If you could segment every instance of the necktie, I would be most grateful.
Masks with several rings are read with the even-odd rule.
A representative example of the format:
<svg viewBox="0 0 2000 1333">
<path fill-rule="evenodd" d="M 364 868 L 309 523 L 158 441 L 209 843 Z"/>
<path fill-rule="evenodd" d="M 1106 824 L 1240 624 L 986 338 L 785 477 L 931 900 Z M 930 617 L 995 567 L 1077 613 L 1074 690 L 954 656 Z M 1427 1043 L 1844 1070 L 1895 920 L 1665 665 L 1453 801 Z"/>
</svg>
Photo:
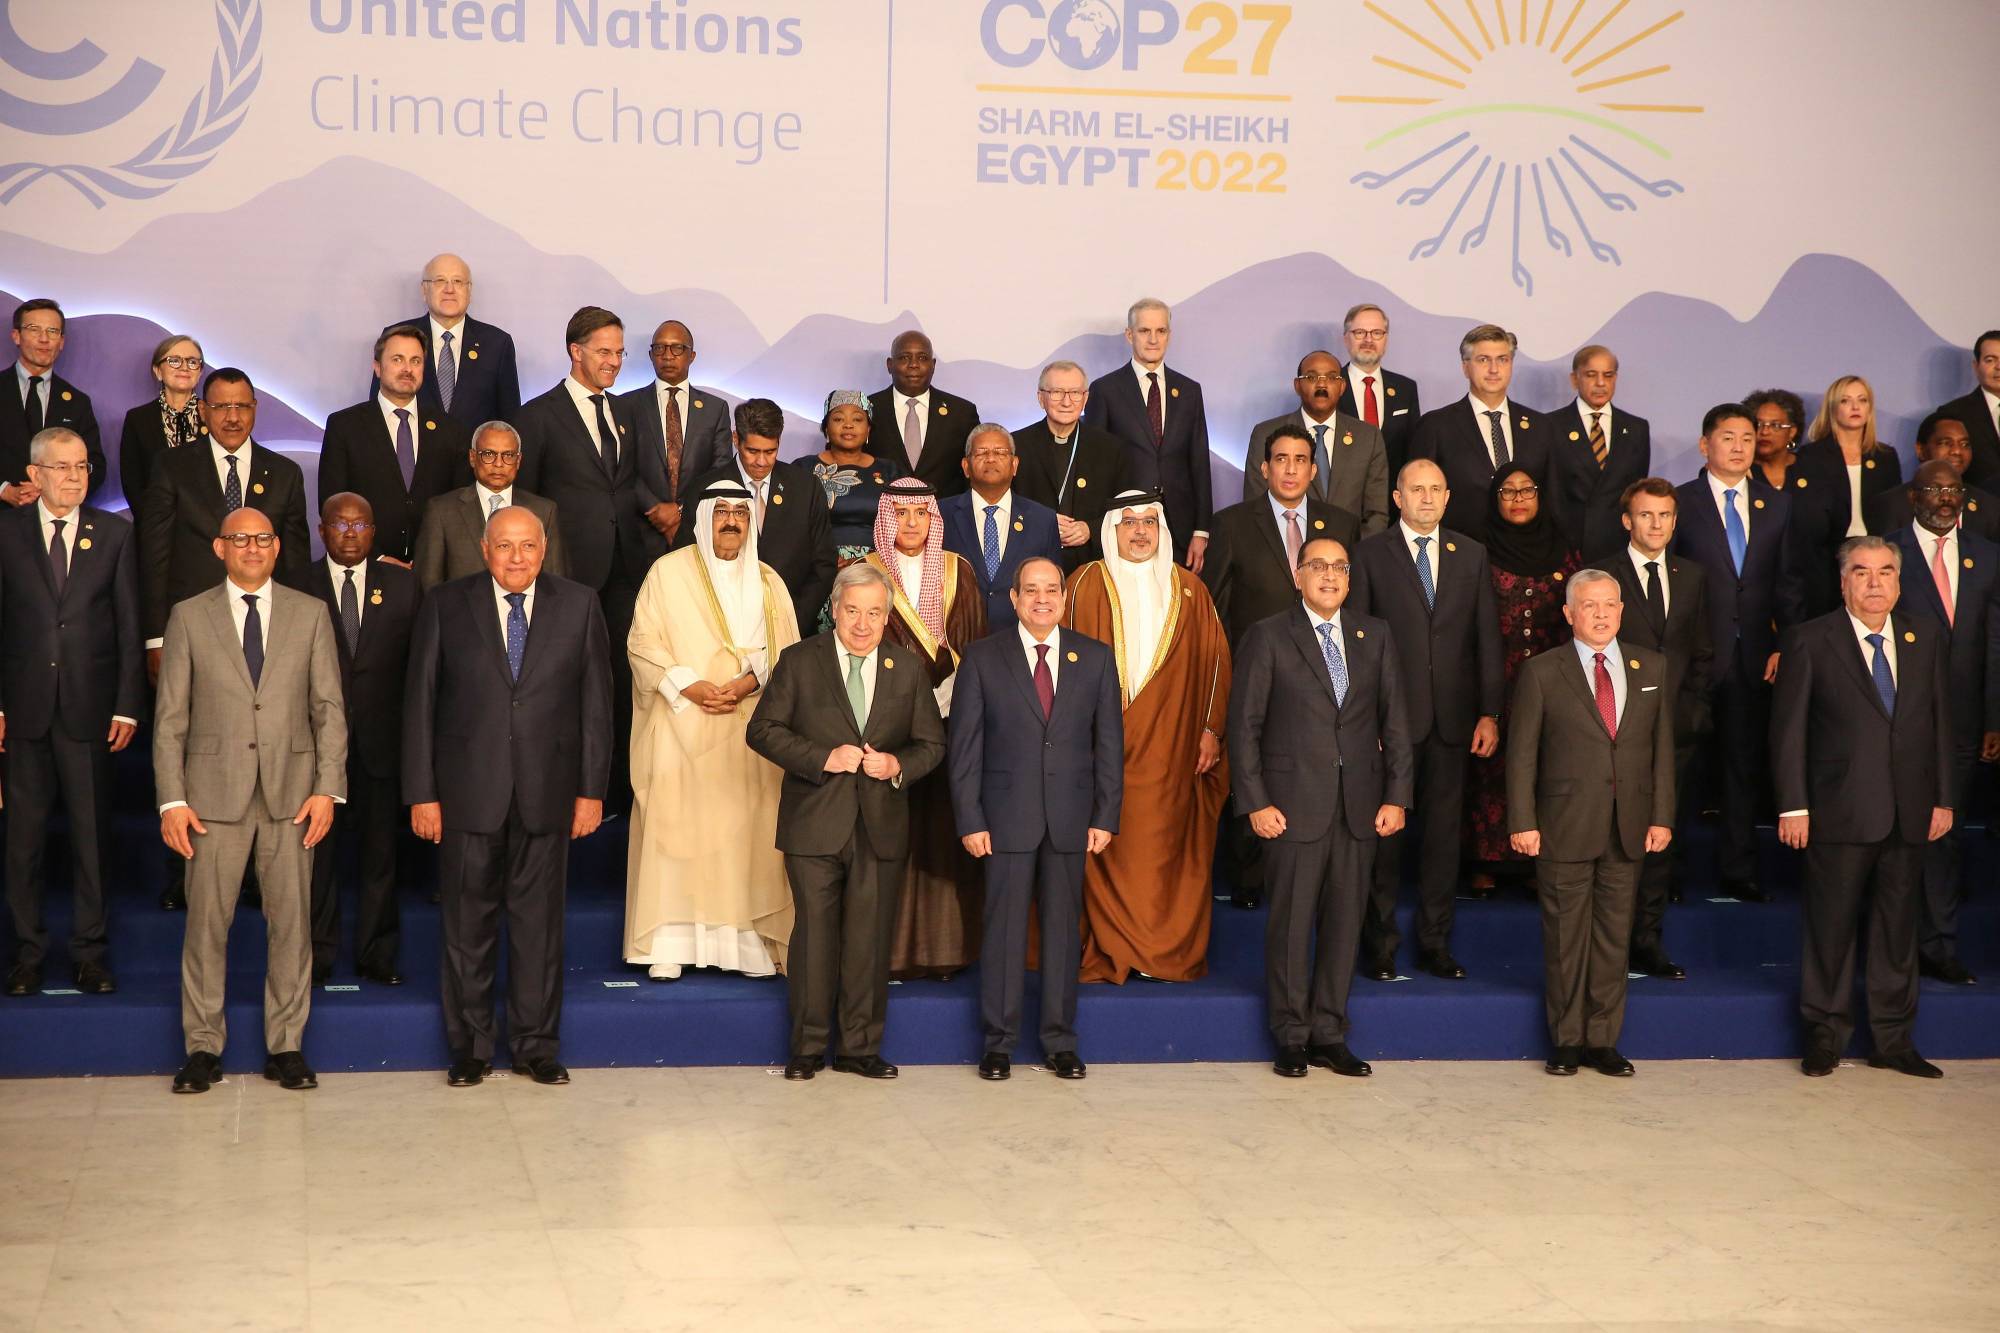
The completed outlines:
<svg viewBox="0 0 2000 1333">
<path fill-rule="evenodd" d="M 265 656 L 260 612 L 258 606 L 259 597 L 255 594 L 243 594 L 242 599 L 247 608 L 243 631 L 243 651 L 247 670 L 254 689 L 259 685 Z"/>
<path fill-rule="evenodd" d="M 1659 561 L 1648 561 L 1645 566 L 1646 572 L 1645 594 L 1650 614 L 1656 626 L 1663 631 L 1667 616 L 1664 589 L 1659 577 Z"/>
<path fill-rule="evenodd" d="M 1337 707 L 1343 707 L 1349 684 L 1348 674 L 1340 648 L 1334 636 L 1334 626 L 1329 622 L 1316 627 L 1321 640 L 1323 657 L 1329 674 Z"/>
<path fill-rule="evenodd" d="M 1883 633 L 1869 633 L 1865 637 L 1871 648 L 1871 673 L 1877 694 L 1885 713 L 1894 716 L 1896 688 L 1886 654 Z"/>
<path fill-rule="evenodd" d="M 1319 483 L 1323 494 L 1330 478 L 1330 460 L 1325 442 L 1328 428 L 1325 424 L 1315 424 L 1313 428 L 1314 440 L 1314 463 L 1319 471 Z"/>
<path fill-rule="evenodd" d="M 1033 678 L 1037 696 L 1043 712 L 1045 721 L 1051 716 L 1054 699 L 1054 689 L 1052 673 L 1048 665 L 1047 656 L 1049 644 L 1036 644 L 1037 658 Z"/>
<path fill-rule="evenodd" d="M 1608 446 L 1601 423 L 1602 411 L 1595 411 L 1591 413 L 1588 439 L 1593 456 L 1601 470 L 1608 460 Z"/>
<path fill-rule="evenodd" d="M 452 332 L 447 331 L 442 334 L 442 347 L 437 356 L 438 391 L 441 403 L 445 411 L 449 412 L 454 395 L 456 374 L 455 355 L 452 345 L 454 336 Z"/>
<path fill-rule="evenodd" d="M 1163 414 L 1164 410 L 1160 392 L 1158 372 L 1146 372 L 1149 383 L 1146 401 L 1151 441 L 1157 449 L 1162 443 L 1164 434 Z"/>
<path fill-rule="evenodd" d="M 506 650 L 511 677 L 518 682 L 524 658 L 528 626 L 525 610 L 526 593 L 513 592 L 505 594 L 509 607 L 506 625 Z"/>
<path fill-rule="evenodd" d="M 1945 558 L 1946 536 L 1937 536 L 1931 570 L 1941 604 L 1944 610 L 1948 625 L 1954 623 L 1955 611 L 1951 588 L 1949 572 Z"/>
<path fill-rule="evenodd" d="M 416 462 L 414 442 L 409 419 L 409 409 L 397 408 L 394 413 L 398 420 L 395 443 L 396 455 L 406 493 L 412 488 Z"/>
<path fill-rule="evenodd" d="M 243 507 L 243 493 L 240 479 L 237 470 L 238 458 L 232 453 L 228 453 L 225 460 L 227 471 L 223 492 L 225 514 L 235 511 Z"/>
<path fill-rule="evenodd" d="M 489 518 L 503 506 L 503 498 L 499 493 L 490 494 L 489 501 Z"/>
<path fill-rule="evenodd" d="M 615 475 L 617 464 L 617 447 L 616 438 L 605 410 L 605 395 L 600 393 L 589 395 L 595 410 L 600 458 L 607 474 Z"/>
<path fill-rule="evenodd" d="M 1288 568 L 1296 571 L 1303 538 L 1299 525 L 1297 511 L 1288 509 L 1284 513 L 1286 528 L 1284 538 Z"/>
<path fill-rule="evenodd" d="M 1595 702 L 1602 721 L 1609 736 L 1615 740 L 1618 722 L 1614 689 L 1606 664 L 1606 654 L 1597 651 L 1594 656 L 1594 680 Z"/>
<path fill-rule="evenodd" d="M 985 517 L 982 542 L 982 549 L 987 580 L 990 584 L 997 578 L 1001 561 L 1000 539 L 996 515 L 999 506 L 995 503 L 984 506 Z"/>
<path fill-rule="evenodd" d="M 1380 425 L 1380 414 L 1376 399 L 1374 376 L 1363 376 L 1364 394 L 1364 420 L 1371 425 Z"/>
<path fill-rule="evenodd" d="M 758 531 L 761 533 L 765 520 L 767 509 L 766 489 L 769 480 L 754 482 L 752 486 L 755 503 L 755 514 Z"/>
<path fill-rule="evenodd" d="M 357 650 L 360 631 L 360 615 L 358 591 L 354 581 L 354 572 L 352 568 L 344 570 L 344 580 L 340 596 L 340 621 L 350 654 Z"/>
<path fill-rule="evenodd" d="M 848 653 L 849 664 L 845 683 L 848 700 L 857 729 L 865 731 L 868 712 L 864 680 L 862 674 L 866 657 Z"/>
<path fill-rule="evenodd" d="M 44 414 L 40 390 L 43 380 L 43 376 L 35 375 L 29 378 L 27 395 L 24 404 L 24 412 L 27 434 L 30 439 L 43 428 Z"/>
<path fill-rule="evenodd" d="M 669 472 L 669 500 L 678 495 L 684 444 L 683 426 L 677 398 L 678 389 L 669 385 L 667 389 L 667 402 L 663 415 L 663 426 Z"/>
<path fill-rule="evenodd" d="M 1488 411 L 1484 413 L 1488 421 L 1491 453 L 1496 471 L 1507 466 L 1510 460 L 1505 434 L 1501 424 L 1503 413 L 1499 411 Z"/>
<path fill-rule="evenodd" d="M 1741 513 L 1736 506 L 1737 493 L 1733 487 L 1724 491 L 1725 512 L 1724 516 L 1726 536 L 1734 570 L 1739 577 L 1743 571 L 1747 546 L 1747 534 Z"/>
<path fill-rule="evenodd" d="M 907 401 L 902 430 L 906 455 L 913 469 L 921 454 L 923 442 L 922 420 L 919 414 L 918 402 L 914 397 Z"/>
<path fill-rule="evenodd" d="M 1427 552 L 1428 544 L 1434 539 L 1429 536 L 1417 536 L 1415 540 L 1417 547 L 1416 566 L 1426 603 L 1427 609 L 1434 609 L 1435 599 L 1435 585 L 1433 573 Z"/>
<path fill-rule="evenodd" d="M 48 551 L 56 595 L 61 598 L 66 584 L 68 558 L 63 532 L 67 520 L 55 518 L 52 522 L 53 533 Z"/>
</svg>

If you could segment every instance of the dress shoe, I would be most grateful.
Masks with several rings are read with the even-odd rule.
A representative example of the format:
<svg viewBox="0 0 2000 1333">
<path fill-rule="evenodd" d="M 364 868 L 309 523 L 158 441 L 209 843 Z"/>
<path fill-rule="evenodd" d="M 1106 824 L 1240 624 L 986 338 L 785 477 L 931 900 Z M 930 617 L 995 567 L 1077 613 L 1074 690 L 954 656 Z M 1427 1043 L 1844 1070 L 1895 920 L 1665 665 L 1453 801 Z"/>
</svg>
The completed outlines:
<svg viewBox="0 0 2000 1333">
<path fill-rule="evenodd" d="M 177 1094 L 189 1094 L 204 1093 L 223 1077 L 219 1059 L 214 1053 L 198 1051 L 189 1055 L 181 1069 L 175 1075 L 171 1090 Z"/>
<path fill-rule="evenodd" d="M 278 1082 L 283 1089 L 292 1091 L 314 1089 L 318 1086 L 315 1073 L 305 1062 L 301 1053 L 296 1051 L 277 1052 L 268 1057 L 264 1072 L 265 1079 Z"/>
<path fill-rule="evenodd" d="M 1261 889 L 1238 887 L 1230 894 L 1230 901 L 1233 907 L 1243 910 L 1257 910 L 1263 903 Z"/>
<path fill-rule="evenodd" d="M 1923 976 L 1949 984 L 1962 986 L 1976 984 L 1976 977 L 1967 970 L 1957 958 L 1934 959 L 1920 956 L 1920 972 Z"/>
<path fill-rule="evenodd" d="M 1464 969 L 1446 949 L 1423 954 L 1420 960 L 1420 968 L 1438 978 L 1456 980 L 1465 978 L 1467 974 Z"/>
<path fill-rule="evenodd" d="M 1379 981 L 1395 981 L 1398 975 L 1393 956 L 1366 960 L 1360 969 L 1363 976 L 1369 979 Z"/>
<path fill-rule="evenodd" d="M 812 1079 L 824 1065 L 824 1057 L 814 1056 L 797 1056 L 790 1059 L 785 1066 L 784 1075 L 785 1079 L 795 1081 Z"/>
<path fill-rule="evenodd" d="M 1724 880 L 1721 887 L 1723 895 L 1742 902 L 1757 903 L 1766 903 L 1770 901 L 1769 895 L 1752 880 Z"/>
<path fill-rule="evenodd" d="M 1347 1077 L 1368 1077 L 1372 1072 L 1371 1064 L 1354 1056 L 1345 1043 L 1312 1044 L 1308 1048 L 1308 1062 Z"/>
<path fill-rule="evenodd" d="M 1830 1075 L 1840 1062 L 1839 1053 L 1825 1049 L 1814 1049 L 1808 1051 L 1801 1061 L 1801 1071 L 1809 1077 L 1824 1077 Z"/>
<path fill-rule="evenodd" d="M 357 969 L 357 974 L 361 979 L 379 985 L 393 987 L 405 985 L 405 978 L 391 966 L 389 967 L 363 967 Z"/>
<path fill-rule="evenodd" d="M 518 1060 L 511 1065 L 512 1074 L 529 1076 L 538 1084 L 554 1086 L 567 1085 L 570 1081 L 569 1071 L 553 1057 L 540 1057 L 523 1062 Z"/>
<path fill-rule="evenodd" d="M 452 1087 L 466 1087 L 478 1085 L 492 1072 L 491 1062 L 468 1057 L 454 1061 L 447 1073 L 448 1085 Z"/>
<path fill-rule="evenodd" d="M 835 1072 L 849 1073 L 872 1079 L 895 1079 L 899 1073 L 898 1067 L 887 1062 L 877 1055 L 836 1057 L 833 1062 Z"/>
<path fill-rule="evenodd" d="M 647 975 L 649 980 L 658 983 L 669 983 L 676 982 L 681 979 L 682 969 L 679 964 L 656 964 L 648 966 Z"/>
<path fill-rule="evenodd" d="M 1672 980 L 1686 980 L 1686 973 L 1684 969 L 1658 952 L 1641 955 L 1634 955 L 1631 961 L 1631 968 L 1653 978 Z"/>
<path fill-rule="evenodd" d="M 169 887 L 161 893 L 158 901 L 161 910 L 171 912 L 186 911 L 186 900 L 183 890 L 175 887 Z"/>
<path fill-rule="evenodd" d="M 1613 1047 L 1585 1047 L 1581 1060 L 1601 1074 L 1616 1077 L 1631 1077 L 1635 1072 L 1632 1064 Z"/>
<path fill-rule="evenodd" d="M 1290 1078 L 1303 1078 L 1307 1076 L 1309 1059 L 1307 1047 L 1296 1045 L 1280 1046 L 1273 1062 L 1273 1071 L 1280 1076 Z"/>
<path fill-rule="evenodd" d="M 1551 1075 L 1562 1076 L 1571 1076 L 1578 1072 L 1581 1054 L 1580 1048 L 1572 1046 L 1558 1046 L 1553 1049 L 1545 1064 L 1545 1072 Z"/>
<path fill-rule="evenodd" d="M 93 962 L 78 965 L 75 971 L 75 986 L 81 993 L 102 995 L 115 993 L 117 988 L 115 979 L 110 971 L 101 964 Z"/>
<path fill-rule="evenodd" d="M 1945 1074 L 1940 1068 L 1924 1059 L 1913 1049 L 1894 1055 L 1873 1055 L 1868 1060 L 1869 1067 L 1884 1069 L 1915 1077 L 1941 1079 Z"/>
<path fill-rule="evenodd" d="M 12 967 L 7 976 L 5 989 L 7 996 L 22 997 L 38 994 L 42 986 L 42 970 L 38 963 L 22 963 Z"/>
<path fill-rule="evenodd" d="M 1044 1061 L 1044 1068 L 1062 1079 L 1074 1080 L 1084 1078 L 1087 1072 L 1086 1065 L 1074 1051 L 1063 1051 L 1048 1055 Z"/>
<path fill-rule="evenodd" d="M 1011 1058 L 1007 1053 L 989 1052 L 982 1057 L 978 1069 L 979 1075 L 982 1079 L 990 1081 L 1004 1081 L 1011 1077 Z"/>
</svg>

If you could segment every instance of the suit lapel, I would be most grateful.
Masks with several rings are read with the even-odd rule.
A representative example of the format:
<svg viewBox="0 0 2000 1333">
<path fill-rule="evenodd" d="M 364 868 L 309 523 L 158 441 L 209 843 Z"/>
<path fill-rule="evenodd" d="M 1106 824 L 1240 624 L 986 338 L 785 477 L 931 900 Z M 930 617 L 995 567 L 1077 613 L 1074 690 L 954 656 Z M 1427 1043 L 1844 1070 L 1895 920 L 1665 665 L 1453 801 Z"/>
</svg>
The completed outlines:
<svg viewBox="0 0 2000 1333">
<path fill-rule="evenodd" d="M 1288 565 L 1276 515 L 1268 501 L 1258 507 L 1252 509 L 1253 525 L 1262 535 L 1264 548 L 1277 562 L 1281 571 Z M 1300 536 L 1302 543 L 1309 540 L 1309 520 L 1302 520 Z M 1306 509 L 1303 503 L 1301 509 Z"/>
<path fill-rule="evenodd" d="M 1330 702 L 1339 707 L 1319 639 L 1303 609 L 1295 606 L 1287 615 L 1287 626 L 1290 638 L 1306 663 L 1310 674 L 1316 677 L 1324 689 Z M 1343 639 L 1351 639 L 1351 632 L 1347 630 L 1343 620 Z M 1352 674 L 1350 670 L 1350 687 L 1352 682 Z"/>
<path fill-rule="evenodd" d="M 830 656 L 823 650 L 809 655 L 818 659 L 817 668 L 826 678 L 832 692 L 831 697 L 838 701 L 836 708 L 857 743 L 865 739 L 864 729 L 856 723 L 848 699 L 843 663 L 847 648 L 834 636 L 835 653 Z M 876 697 L 879 702 L 882 689 L 880 659 L 878 655 Z M 879 714 L 872 705 L 869 710 L 869 721 L 874 721 Z"/>
<path fill-rule="evenodd" d="M 237 635 L 230 603 L 233 586 L 225 579 L 211 595 L 207 608 L 210 630 L 225 650 L 244 689 L 254 695 L 257 688 L 250 679 L 241 641 Z"/>
<path fill-rule="evenodd" d="M 510 691 L 514 688 L 515 682 L 507 656 L 505 641 L 499 619 L 498 603 L 494 599 L 494 584 L 490 577 L 472 585 L 470 593 L 471 608 L 476 632 L 486 645 L 490 660 L 494 662 L 503 682 Z"/>
<path fill-rule="evenodd" d="M 1002 653 L 1007 673 L 1022 692 L 1035 717 L 1041 717 L 1041 706 L 1027 662 L 1018 631 L 1011 633 L 1002 630 L 1003 641 L 1011 636 L 1013 642 L 1007 644 Z M 1062 629 L 1058 627 L 1050 636 L 1051 652 L 1060 651 Z M 1062 690 L 1058 689 L 1055 707 L 1061 706 Z"/>
<path fill-rule="evenodd" d="M 1595 695 L 1594 684 L 1587 675 L 1582 660 L 1574 649 L 1566 646 L 1561 674 L 1568 680 L 1578 698 L 1601 731 L 1605 730 L 1602 717 L 1598 710 Z M 1631 682 L 1628 678 L 1628 699 L 1631 692 Z"/>
<path fill-rule="evenodd" d="M 1836 654 L 1846 661 L 1848 669 L 1855 683 L 1861 687 L 1865 696 L 1882 716 L 1888 717 L 1874 683 L 1868 648 L 1855 638 L 1850 620 L 1843 612 L 1837 621 L 1832 624 L 1831 631 L 1836 637 L 1836 642 L 1844 651 Z M 1893 617 L 1885 625 L 1884 636 L 1897 632 Z"/>
</svg>

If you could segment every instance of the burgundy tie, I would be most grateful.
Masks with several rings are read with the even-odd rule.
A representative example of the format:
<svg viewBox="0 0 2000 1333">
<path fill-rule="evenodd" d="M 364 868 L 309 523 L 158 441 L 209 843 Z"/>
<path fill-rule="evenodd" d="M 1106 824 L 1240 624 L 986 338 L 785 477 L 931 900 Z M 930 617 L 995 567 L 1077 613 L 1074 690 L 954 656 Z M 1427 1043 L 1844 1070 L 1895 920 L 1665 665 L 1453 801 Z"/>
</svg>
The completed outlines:
<svg viewBox="0 0 2000 1333">
<path fill-rule="evenodd" d="M 1364 390 L 1364 419 L 1368 424 L 1380 426 L 1379 410 L 1374 391 L 1375 376 L 1364 376 L 1363 382 Z"/>
<path fill-rule="evenodd" d="M 1046 721 L 1052 713 L 1054 690 L 1052 674 L 1047 661 L 1047 654 L 1050 647 L 1046 644 L 1036 644 L 1037 659 L 1033 676 L 1036 691 Z"/>
<path fill-rule="evenodd" d="M 676 500 L 680 490 L 680 476 L 684 447 L 683 425 L 677 397 L 678 389 L 670 385 L 667 389 L 668 399 L 663 415 L 663 429 L 669 475 L 669 502 Z"/>
<path fill-rule="evenodd" d="M 1614 688 L 1606 666 L 1606 655 L 1598 651 L 1594 655 L 1595 700 L 1602 721 L 1609 736 L 1615 740 L 1617 732 L 1617 715 Z"/>
<path fill-rule="evenodd" d="M 1149 383 L 1146 402 L 1148 413 L 1151 441 L 1157 449 L 1163 442 L 1164 429 L 1163 424 L 1163 406 L 1160 394 L 1159 377 L 1158 372 L 1146 372 Z"/>
</svg>

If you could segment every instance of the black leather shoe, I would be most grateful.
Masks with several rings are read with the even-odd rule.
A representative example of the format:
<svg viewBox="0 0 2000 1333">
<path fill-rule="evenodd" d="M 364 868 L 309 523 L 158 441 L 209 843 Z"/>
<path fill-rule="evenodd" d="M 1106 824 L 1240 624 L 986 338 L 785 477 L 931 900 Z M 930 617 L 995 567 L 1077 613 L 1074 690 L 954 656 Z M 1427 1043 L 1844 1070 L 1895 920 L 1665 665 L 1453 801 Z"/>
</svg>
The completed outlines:
<svg viewBox="0 0 2000 1333">
<path fill-rule="evenodd" d="M 1646 955 L 1635 955 L 1631 962 L 1631 969 L 1643 973 L 1649 977 L 1670 980 L 1685 980 L 1687 975 L 1684 969 L 1661 954 L 1654 953 Z"/>
<path fill-rule="evenodd" d="M 1072 1080 L 1085 1078 L 1087 1072 L 1086 1065 L 1074 1051 L 1064 1051 L 1048 1055 L 1044 1061 L 1044 1068 L 1056 1074 L 1059 1078 Z"/>
<path fill-rule="evenodd" d="M 181 889 L 170 887 L 161 893 L 158 901 L 161 910 L 171 912 L 186 911 L 186 901 L 184 893 Z"/>
<path fill-rule="evenodd" d="M 405 984 L 405 978 L 392 967 L 366 967 L 357 969 L 357 975 L 363 980 L 384 986 L 393 987 Z"/>
<path fill-rule="evenodd" d="M 537 1084 L 554 1086 L 567 1085 L 570 1081 L 570 1076 L 566 1068 L 553 1057 L 541 1057 L 524 1062 L 515 1062 L 511 1067 L 513 1074 L 530 1076 Z"/>
<path fill-rule="evenodd" d="M 467 1087 L 479 1085 L 484 1078 L 492 1073 L 491 1062 L 468 1057 L 454 1061 L 447 1071 L 448 1085 L 452 1087 Z"/>
<path fill-rule="evenodd" d="M 1920 957 L 1920 972 L 1922 976 L 1949 984 L 1962 986 L 1976 984 L 1976 979 L 1956 957 L 1935 960 L 1928 957 Z"/>
<path fill-rule="evenodd" d="M 990 1081 L 1004 1081 L 1011 1077 L 1011 1058 L 1007 1053 L 989 1052 L 982 1057 L 978 1069 L 979 1075 L 982 1079 Z"/>
<path fill-rule="evenodd" d="M 1419 966 L 1425 971 L 1438 978 L 1455 980 L 1466 978 L 1466 971 L 1447 950 L 1440 950 L 1422 955 Z"/>
<path fill-rule="evenodd" d="M 1937 1066 L 1927 1061 L 1913 1049 L 1899 1054 L 1886 1056 L 1879 1055 L 1871 1056 L 1868 1061 L 1869 1067 L 1889 1070 L 1914 1077 L 1941 1079 L 1945 1073 Z"/>
<path fill-rule="evenodd" d="M 181 1069 L 175 1075 L 171 1090 L 177 1094 L 189 1094 L 204 1093 L 222 1077 L 219 1058 L 213 1054 L 202 1050 L 189 1055 Z"/>
<path fill-rule="evenodd" d="M 1723 895 L 1742 902 L 1757 903 L 1766 903 L 1770 901 L 1769 895 L 1752 880 L 1724 880 L 1721 887 Z"/>
<path fill-rule="evenodd" d="M 38 964 L 22 963 L 12 968 L 7 975 L 5 992 L 8 996 L 24 997 L 38 994 L 42 986 L 42 970 Z"/>
<path fill-rule="evenodd" d="M 317 1088 L 317 1077 L 298 1051 L 277 1052 L 268 1057 L 264 1072 L 265 1079 L 278 1082 L 284 1090 L 308 1090 Z"/>
<path fill-rule="evenodd" d="M 1273 1072 L 1280 1076 L 1290 1078 L 1303 1078 L 1307 1076 L 1309 1059 L 1306 1046 L 1280 1046 L 1273 1062 Z"/>
<path fill-rule="evenodd" d="M 1322 1044 L 1308 1046 L 1308 1059 L 1311 1064 L 1326 1068 L 1339 1075 L 1350 1077 L 1366 1077 L 1373 1073 L 1370 1064 L 1353 1055 L 1345 1043 Z"/>
<path fill-rule="evenodd" d="M 1587 1048 L 1583 1052 L 1583 1062 L 1602 1074 L 1615 1077 L 1631 1077 L 1635 1072 L 1632 1064 L 1613 1047 Z"/>
<path fill-rule="evenodd" d="M 1837 1052 L 1824 1049 L 1808 1050 L 1801 1062 L 1801 1071 L 1809 1077 L 1824 1077 L 1830 1075 L 1839 1064 L 1841 1058 Z"/>
<path fill-rule="evenodd" d="M 1545 1064 L 1545 1072 L 1551 1075 L 1562 1076 L 1571 1076 L 1578 1072 L 1581 1053 L 1579 1048 L 1571 1046 L 1558 1046 L 1553 1049 Z"/>
<path fill-rule="evenodd" d="M 1365 960 L 1360 969 L 1362 975 L 1369 979 L 1379 981 L 1394 981 L 1398 975 L 1393 955 Z"/>
<path fill-rule="evenodd" d="M 887 1062 L 877 1055 L 859 1057 L 842 1056 L 834 1058 L 833 1067 L 836 1072 L 849 1073 L 872 1079 L 895 1079 L 899 1073 L 898 1067 Z"/>
<path fill-rule="evenodd" d="M 100 995 L 116 993 L 117 988 L 115 979 L 109 969 L 98 962 L 80 964 L 75 970 L 74 978 L 76 988 L 83 993 Z"/>
<path fill-rule="evenodd" d="M 798 1056 L 790 1059 L 785 1066 L 784 1075 L 785 1079 L 795 1081 L 812 1079 L 824 1063 L 823 1057 L 813 1056 Z"/>
</svg>

